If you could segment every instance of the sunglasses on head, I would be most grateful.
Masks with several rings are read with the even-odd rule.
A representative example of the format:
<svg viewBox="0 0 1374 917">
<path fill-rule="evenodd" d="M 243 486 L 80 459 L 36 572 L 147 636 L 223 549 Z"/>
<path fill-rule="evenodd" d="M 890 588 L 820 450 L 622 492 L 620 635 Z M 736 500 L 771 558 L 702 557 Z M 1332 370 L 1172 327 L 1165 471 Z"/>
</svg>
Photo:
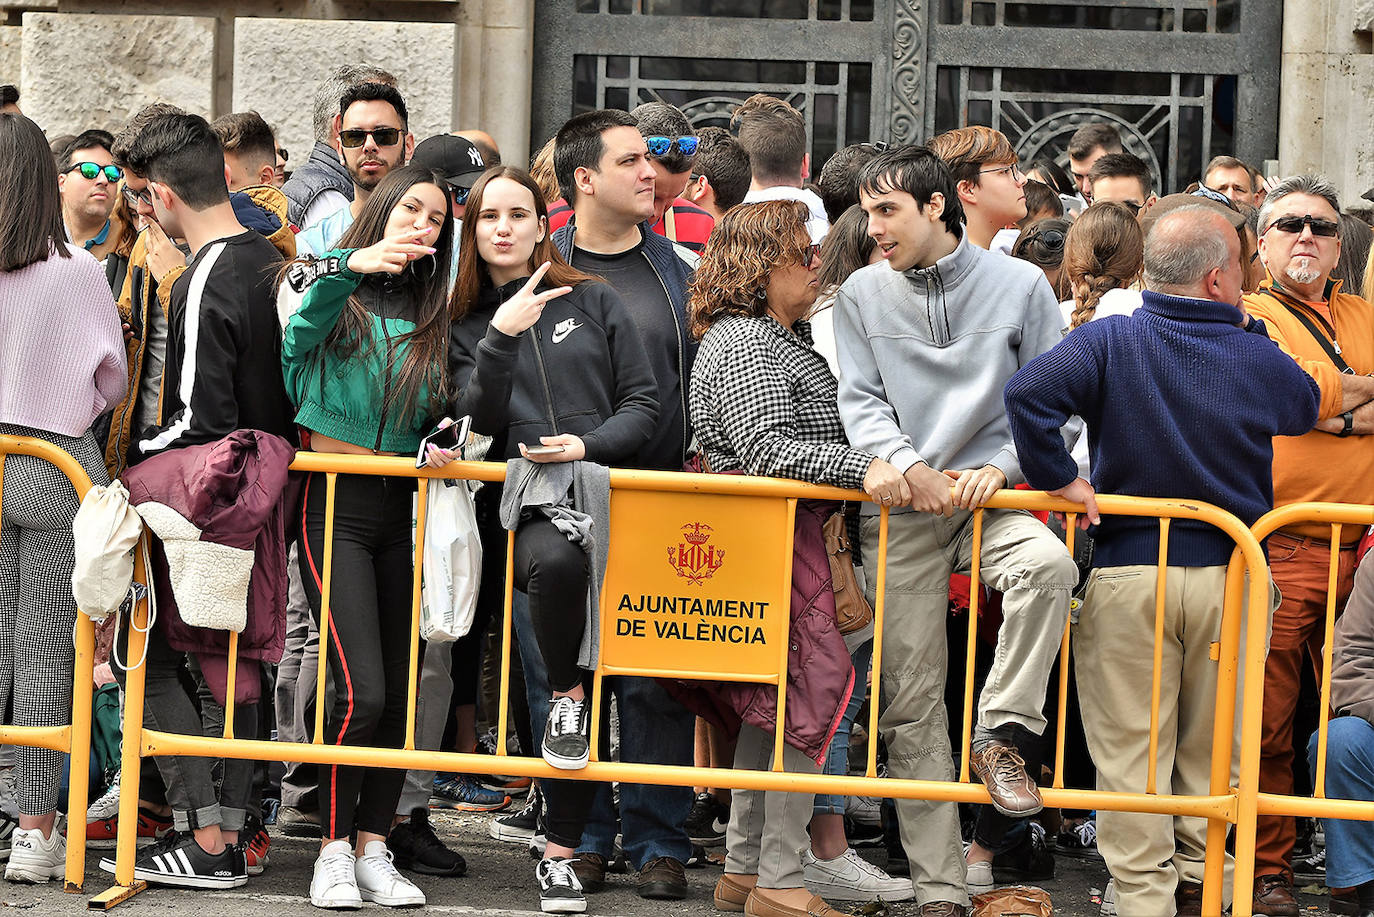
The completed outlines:
<svg viewBox="0 0 1374 917">
<path fill-rule="evenodd" d="M 1027 244 L 1036 244 L 1049 251 L 1062 251 L 1065 241 L 1065 233 L 1057 229 L 1049 229 L 1034 234 L 1027 239 Z"/>
<path fill-rule="evenodd" d="M 661 157 L 667 155 L 675 145 L 683 156 L 694 156 L 698 148 L 699 142 L 698 138 L 685 136 L 673 138 L 661 136 L 650 136 L 644 138 L 649 154 L 656 157 Z"/>
<path fill-rule="evenodd" d="M 371 130 L 359 129 L 349 129 L 340 131 L 339 135 L 340 145 L 348 149 L 353 149 L 363 146 L 368 136 L 372 136 L 378 147 L 387 147 L 397 145 L 402 135 L 402 131 L 396 128 L 384 127 Z"/>
<path fill-rule="evenodd" d="M 103 172 L 108 182 L 116 182 L 122 177 L 123 173 L 119 166 L 109 165 L 102 166 L 93 162 L 82 162 L 72 164 L 66 171 L 78 171 L 83 179 L 94 180 Z"/>
<path fill-rule="evenodd" d="M 1303 231 L 1304 226 L 1310 227 L 1312 235 L 1322 237 L 1334 237 L 1338 235 L 1339 223 L 1314 217 L 1310 215 L 1299 216 L 1288 216 L 1277 218 L 1270 224 L 1270 228 L 1276 228 L 1282 232 L 1298 235 Z"/>
</svg>

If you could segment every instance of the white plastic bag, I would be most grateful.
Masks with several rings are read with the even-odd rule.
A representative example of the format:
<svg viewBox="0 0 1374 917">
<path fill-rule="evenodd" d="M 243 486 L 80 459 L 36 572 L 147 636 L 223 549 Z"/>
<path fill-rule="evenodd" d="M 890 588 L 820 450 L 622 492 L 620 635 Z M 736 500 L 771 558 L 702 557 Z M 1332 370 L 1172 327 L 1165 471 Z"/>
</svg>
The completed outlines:
<svg viewBox="0 0 1374 917">
<path fill-rule="evenodd" d="M 451 642 L 467 634 L 472 625 L 480 584 L 482 549 L 477 529 L 474 501 L 470 490 L 463 481 L 432 480 L 428 489 L 423 566 L 422 606 L 420 624 L 420 636 L 430 642 Z"/>
</svg>

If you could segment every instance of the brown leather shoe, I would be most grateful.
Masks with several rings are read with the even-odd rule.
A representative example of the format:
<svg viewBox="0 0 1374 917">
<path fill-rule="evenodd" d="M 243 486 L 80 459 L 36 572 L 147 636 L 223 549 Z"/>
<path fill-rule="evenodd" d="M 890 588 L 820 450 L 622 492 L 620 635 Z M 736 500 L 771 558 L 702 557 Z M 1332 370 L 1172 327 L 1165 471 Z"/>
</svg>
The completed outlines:
<svg viewBox="0 0 1374 917">
<path fill-rule="evenodd" d="M 608 863 L 606 858 L 596 853 L 591 852 L 579 853 L 573 863 L 573 869 L 582 887 L 584 894 L 589 894 L 603 891 L 606 886 L 605 879 Z"/>
<path fill-rule="evenodd" d="M 921 917 L 966 917 L 967 909 L 963 906 L 954 902 L 946 901 L 929 901 L 919 907 L 917 914 Z"/>
<path fill-rule="evenodd" d="M 1202 917 L 1203 888 L 1200 883 L 1180 881 L 1175 893 L 1177 917 Z"/>
<path fill-rule="evenodd" d="M 744 908 L 745 917 L 844 917 L 843 913 L 831 907 L 819 896 L 812 896 L 805 909 L 798 908 L 775 899 L 769 893 L 774 890 L 756 887 L 749 895 Z"/>
<path fill-rule="evenodd" d="M 1298 917 L 1299 913 L 1298 905 L 1293 893 L 1291 877 L 1286 873 L 1257 876 L 1255 880 L 1252 913 L 1257 917 Z"/>
<path fill-rule="evenodd" d="M 757 875 L 739 875 L 726 873 L 722 875 L 715 886 L 714 897 L 715 908 L 720 911 L 741 913 L 745 911 L 746 902 L 757 882 Z"/>
<path fill-rule="evenodd" d="M 652 900 L 681 900 L 687 898 L 688 888 L 683 863 L 673 858 L 664 856 L 652 859 L 639 870 L 637 880 L 637 892 L 641 898 Z"/>
<path fill-rule="evenodd" d="M 998 743 L 991 743 L 981 752 L 972 752 L 970 762 L 971 768 L 988 790 L 994 807 L 1000 813 L 1009 817 L 1023 817 L 1033 815 L 1041 811 L 1043 804 L 1036 785 L 1026 772 L 1024 760 L 1011 747 Z"/>
</svg>

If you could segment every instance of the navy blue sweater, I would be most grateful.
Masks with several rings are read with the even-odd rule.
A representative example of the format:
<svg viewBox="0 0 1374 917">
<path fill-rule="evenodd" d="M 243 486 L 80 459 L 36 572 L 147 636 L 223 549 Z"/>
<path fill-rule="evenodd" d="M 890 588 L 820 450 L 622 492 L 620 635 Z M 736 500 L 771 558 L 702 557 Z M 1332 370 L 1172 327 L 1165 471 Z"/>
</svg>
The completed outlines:
<svg viewBox="0 0 1374 917">
<path fill-rule="evenodd" d="M 1055 347 L 1027 364 L 1008 383 L 1004 398 L 1022 470 L 1032 487 L 1052 491 L 1073 482 L 1078 472 L 1059 432 L 1071 415 L 1080 415 L 1088 425 L 1093 488 L 1099 493 L 1202 500 L 1219 506 L 1249 525 L 1272 508 L 1272 436 L 1306 434 L 1317 420 L 1319 390 L 1314 380 L 1268 338 L 1259 322 L 1250 333 L 1238 326 L 1244 318 L 1236 306 L 1145 292 L 1143 306 L 1131 316 L 1112 316 L 1080 326 Z M 1103 567 L 1158 563 L 1158 523 L 1155 519 L 1105 515 L 1095 537 L 1094 566 Z M 1169 564 L 1195 567 L 1227 564 L 1234 545 L 1230 538 L 1207 524 L 1177 519 L 1170 527 Z"/>
</svg>

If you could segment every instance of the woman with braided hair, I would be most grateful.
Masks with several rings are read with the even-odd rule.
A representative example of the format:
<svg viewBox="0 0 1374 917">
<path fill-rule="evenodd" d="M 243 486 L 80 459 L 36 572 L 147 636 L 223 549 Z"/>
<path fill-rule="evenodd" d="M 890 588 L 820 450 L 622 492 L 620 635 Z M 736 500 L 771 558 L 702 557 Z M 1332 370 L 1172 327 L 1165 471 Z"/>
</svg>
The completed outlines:
<svg viewBox="0 0 1374 917">
<path fill-rule="evenodd" d="M 1069 331 L 1095 318 L 1110 315 L 1129 315 L 1142 303 L 1139 291 L 1131 288 L 1136 282 L 1143 267 L 1143 232 L 1135 216 L 1128 207 L 1116 202 L 1101 202 L 1088 207 L 1070 228 L 1066 236 L 1062 271 L 1073 298 L 1061 304 Z"/>
</svg>

